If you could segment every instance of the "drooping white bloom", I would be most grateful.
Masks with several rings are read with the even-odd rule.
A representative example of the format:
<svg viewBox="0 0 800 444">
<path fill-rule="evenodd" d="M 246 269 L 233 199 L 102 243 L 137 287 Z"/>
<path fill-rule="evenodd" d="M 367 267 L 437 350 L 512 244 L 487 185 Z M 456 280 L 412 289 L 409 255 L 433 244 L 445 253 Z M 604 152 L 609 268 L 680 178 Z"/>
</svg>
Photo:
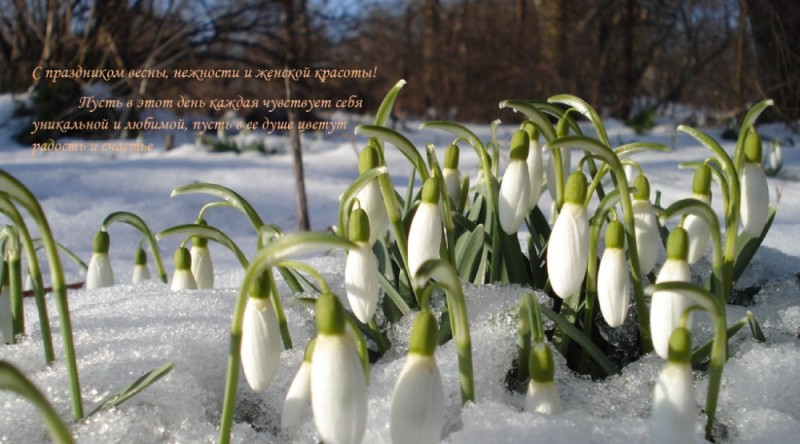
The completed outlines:
<svg viewBox="0 0 800 444">
<path fill-rule="evenodd" d="M 280 361 L 281 343 L 277 317 L 273 305 L 268 298 L 259 298 L 249 297 L 245 309 L 242 327 L 241 350 L 241 359 L 243 371 L 249 386 L 257 393 L 264 391 L 274 378 Z"/>
<path fill-rule="evenodd" d="M 506 234 L 516 234 L 527 213 L 530 197 L 530 181 L 527 163 L 529 145 L 528 134 L 520 130 L 514 133 L 511 143 L 510 160 L 500 185 L 498 207 L 498 214 L 501 227 Z"/>
<path fill-rule="evenodd" d="M 650 330 L 654 349 L 658 355 L 667 360 L 670 336 L 675 329 L 681 325 L 681 319 L 686 309 L 692 305 L 691 300 L 678 292 L 666 291 L 657 291 L 653 293 L 650 311 Z M 691 273 L 689 265 L 686 259 L 688 251 L 686 230 L 677 226 L 669 235 L 667 247 L 667 259 L 660 271 L 657 278 L 656 283 L 677 281 L 678 282 L 691 282 Z M 692 317 L 690 313 L 687 318 L 686 327 L 691 329 L 692 323 Z"/>
<path fill-rule="evenodd" d="M 369 236 L 369 223 L 367 213 L 362 209 L 358 208 L 353 210 L 350 219 L 350 228 L 349 232 L 350 238 L 357 246 L 348 250 L 345 268 L 345 286 L 348 299 L 353 312 L 362 323 L 367 324 L 373 316 L 377 308 L 379 297 L 378 267 L 376 258 L 368 242 Z"/>
<path fill-rule="evenodd" d="M 213 264 L 210 252 L 207 246 L 198 246 L 193 244 L 190 252 L 192 259 L 192 273 L 199 289 L 209 289 L 214 287 L 214 277 Z"/>
<path fill-rule="evenodd" d="M 461 184 L 461 175 L 458 168 L 459 156 L 459 151 L 457 145 L 450 145 L 445 152 L 445 160 L 442 174 L 447 194 L 455 205 L 460 202 Z"/>
<path fill-rule="evenodd" d="M 113 272 L 108 254 L 110 243 L 110 239 L 108 233 L 104 231 L 98 231 L 95 236 L 93 243 L 93 253 L 88 266 L 85 288 L 90 290 L 100 288 L 114 286 L 114 279 Z"/>
<path fill-rule="evenodd" d="M 304 359 L 290 386 L 284 401 L 281 419 L 281 430 L 286 430 L 295 428 L 301 425 L 308 411 L 311 398 L 311 362 L 315 341 L 313 338 L 306 349 Z"/>
<path fill-rule="evenodd" d="M 546 175 L 547 187 L 553 202 L 556 202 L 556 175 L 554 158 L 551 152 L 551 154 L 546 165 Z M 569 173 L 571 162 L 571 149 L 560 149 L 561 154 L 563 177 L 566 178 Z"/>
<path fill-rule="evenodd" d="M 769 207 L 769 191 L 766 176 L 763 169 L 760 164 L 746 162 L 743 168 L 740 180 L 742 193 L 740 210 L 742 222 L 745 232 L 752 238 L 758 238 L 763 230 L 767 220 Z"/>
<path fill-rule="evenodd" d="M 542 191 L 544 175 L 544 164 L 541 145 L 538 139 L 538 135 L 535 137 L 530 137 L 529 150 L 527 161 L 528 171 L 530 182 L 530 188 L 528 210 L 533 209 L 537 204 Z"/>
<path fill-rule="evenodd" d="M 697 411 L 691 373 L 691 336 L 686 328 L 678 328 L 673 334 L 670 344 L 669 358 L 658 378 L 653 393 L 653 401 L 651 413 L 651 429 L 653 444 L 690 443 L 695 441 L 695 424 L 697 416 Z"/>
<path fill-rule="evenodd" d="M 429 259 L 439 259 L 439 252 L 442 236 L 442 221 L 438 205 L 439 199 L 439 188 L 438 181 L 434 178 L 430 178 L 425 182 L 422 192 L 422 200 L 417 209 L 410 227 L 408 237 L 408 266 L 411 273 L 415 274 L 421 265 Z"/>
<path fill-rule="evenodd" d="M 188 249 L 181 247 L 175 251 L 174 259 L 176 268 L 172 278 L 171 291 L 190 290 L 197 289 L 197 284 L 191 271 L 191 255 Z"/>
<path fill-rule="evenodd" d="M 396 383 L 392 397 L 390 420 L 390 429 L 393 444 L 434 444 L 440 442 L 445 417 L 443 384 L 439 370 L 434 357 L 437 337 L 436 318 L 427 310 L 423 310 L 417 317 L 412 328 L 410 348 L 405 364 Z"/>
<path fill-rule="evenodd" d="M 372 245 L 381 236 L 385 233 L 389 223 L 388 215 L 379 184 L 378 179 L 372 179 L 362 188 L 357 192 L 355 197 L 359 200 L 360 205 L 367 213 L 371 226 L 369 244 Z M 359 173 L 362 174 L 380 165 L 377 150 L 373 145 L 369 145 L 361 151 L 359 158 Z"/>
<path fill-rule="evenodd" d="M 740 213 L 742 224 L 746 233 L 752 238 L 756 238 L 760 236 L 768 219 L 769 198 L 769 191 L 766 176 L 763 169 L 761 139 L 755 129 L 751 128 L 745 140 L 745 162 L 740 177 L 741 196 Z"/>
<path fill-rule="evenodd" d="M 582 172 L 577 171 L 568 178 L 565 202 L 557 218 L 550 235 L 547 252 L 547 269 L 552 289 L 560 298 L 567 298 L 578 291 L 586 273 L 588 262 L 589 231 L 587 211 L 583 203 L 586 192 L 586 179 Z"/>
<path fill-rule="evenodd" d="M 658 222 L 654 209 L 649 199 L 650 193 L 649 182 L 645 176 L 639 174 L 634 181 L 634 185 L 636 189 L 632 205 L 634 220 L 634 231 L 636 239 L 636 249 L 640 266 L 640 271 L 645 274 L 649 273 L 655 266 L 661 248 L 661 241 Z"/>
<path fill-rule="evenodd" d="M 687 261 L 690 265 L 694 264 L 704 256 L 709 246 L 711 234 L 709 224 L 703 219 L 693 214 L 687 214 L 681 225 L 686 230 L 689 240 Z M 693 198 L 700 200 L 706 203 L 710 203 L 710 195 L 694 194 Z"/>
<path fill-rule="evenodd" d="M 344 312 L 338 299 L 333 294 L 323 294 L 317 301 L 316 315 L 318 334 L 312 357 L 311 372 L 311 400 L 314 419 L 322 441 L 327 444 L 357 444 L 361 442 L 365 431 L 367 412 L 367 390 L 364 372 L 354 343 L 345 330 Z"/>
<path fill-rule="evenodd" d="M 550 347 L 544 343 L 535 343 L 532 348 L 530 356 L 529 369 L 531 376 L 525 401 L 525 410 L 529 412 L 534 412 L 551 415 L 558 414 L 563 411 L 561 402 L 554 379 L 554 375 L 555 367 Z"/>
<path fill-rule="evenodd" d="M 598 300 L 602 315 L 610 327 L 618 327 L 624 322 L 630 302 L 630 282 L 626 257 L 623 249 L 624 243 L 624 229 L 621 223 L 615 220 L 609 223 L 606 232 L 606 247 L 600 262 L 597 280 L 597 288 Z"/>
<path fill-rule="evenodd" d="M 138 284 L 150 279 L 151 277 L 146 261 L 146 253 L 140 246 L 135 254 L 134 261 L 134 265 L 131 282 L 134 284 Z"/>
</svg>

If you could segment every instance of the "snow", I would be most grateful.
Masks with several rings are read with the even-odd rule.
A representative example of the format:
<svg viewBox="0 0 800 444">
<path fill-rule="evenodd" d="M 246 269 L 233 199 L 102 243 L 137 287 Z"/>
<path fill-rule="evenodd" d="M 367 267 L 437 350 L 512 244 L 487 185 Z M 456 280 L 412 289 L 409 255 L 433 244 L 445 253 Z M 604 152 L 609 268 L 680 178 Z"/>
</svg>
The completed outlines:
<svg viewBox="0 0 800 444">
<path fill-rule="evenodd" d="M 87 411 L 146 371 L 171 360 L 175 369 L 163 379 L 114 410 L 101 412 L 70 426 L 79 443 L 188 443 L 216 441 L 226 372 L 231 315 L 243 271 L 234 256 L 212 243 L 217 289 L 173 292 L 155 280 L 139 286 L 121 283 L 109 289 L 70 291 L 70 306 L 84 402 Z M 92 237 L 108 213 L 126 210 L 140 215 L 154 231 L 193 221 L 202 205 L 214 199 L 200 194 L 169 198 L 172 188 L 198 181 L 217 183 L 235 190 L 252 203 L 266 221 L 292 232 L 296 225 L 291 154 L 211 154 L 195 147 L 192 135 L 178 136 L 176 150 L 163 151 L 163 134 L 148 134 L 144 141 L 157 147 L 150 153 L 49 153 L 32 156 L 30 149 L 13 143 L 12 98 L 0 95 L 0 143 L 1 166 L 29 187 L 42 203 L 56 239 L 88 262 Z M 482 287 L 466 286 L 475 371 L 476 403 L 461 408 L 456 353 L 452 340 L 435 353 L 444 378 L 446 415 L 443 441 L 450 443 L 627 443 L 649 441 L 649 415 L 653 384 L 664 362 L 652 353 L 625 367 L 621 374 L 596 382 L 571 372 L 556 353 L 556 379 L 566 412 L 552 417 L 523 412 L 524 395 L 507 391 L 503 384 L 515 351 L 516 305 L 523 287 L 492 285 Z M 784 174 L 769 180 L 773 204 L 781 194 L 774 226 L 738 286 L 763 285 L 752 307 L 728 307 L 728 323 L 734 323 L 750 310 L 759 318 L 768 340 L 765 344 L 754 342 L 746 327 L 731 340 L 730 359 L 725 369 L 718 413 L 725 443 L 796 442 L 800 436 L 800 386 L 789 380 L 800 366 L 800 258 L 800 243 L 795 239 L 800 225 L 800 150 L 784 142 Z M 240 377 L 232 442 L 314 442 L 318 437 L 312 420 L 290 433 L 279 431 L 281 404 L 303 356 L 303 348 L 315 331 L 311 310 L 299 304 L 281 281 L 280 287 L 295 349 L 282 352 L 277 378 L 262 395 L 254 394 Z M 333 136 L 304 135 L 304 162 L 312 228 L 322 231 L 337 223 L 338 197 L 357 174 L 357 151 L 365 141 L 349 132 Z M 680 162 L 703 159 L 709 153 L 696 142 L 664 122 L 642 137 L 618 122 L 609 121 L 607 130 L 614 145 L 642 139 L 667 144 L 674 152 L 635 155 L 666 205 L 690 194 L 692 171 L 677 169 Z M 41 353 L 41 335 L 33 301 L 25 300 L 27 335 L 16 345 L 0 346 L 0 359 L 12 362 L 34 381 L 67 422 L 72 415 L 59 328 L 53 326 L 57 363 L 47 368 Z M 406 356 L 410 318 L 389 327 L 393 348 L 371 368 L 366 443 L 390 443 L 388 417 L 393 387 Z M 0 395 L 0 442 L 49 442 L 35 408 L 6 391 Z M 128 225 L 111 225 L 111 260 L 119 283 L 129 281 L 139 234 Z M 242 214 L 221 207 L 207 211 L 208 224 L 223 229 L 252 258 L 256 236 Z M 313 257 L 308 261 L 320 270 L 336 293 L 344 296 L 343 255 Z M 398 190 L 403 194 L 410 168 L 401 153 L 389 146 L 386 159 Z M 434 142 L 440 157 L 453 138 L 444 132 L 403 131 L 419 148 Z M 703 443 L 706 373 L 694 372 L 698 407 L 695 440 Z M 173 252 L 181 240 L 169 237 L 159 244 L 170 276 Z M 474 179 L 479 165 L 471 150 L 462 152 L 460 168 Z M 761 132 L 787 141 L 795 135 L 780 125 L 763 125 Z M 711 324 L 707 317 L 699 316 L 695 343 L 711 336 Z M 67 282 L 83 281 L 82 270 L 64 258 Z M 507 140 L 515 127 L 507 124 L 499 128 L 500 140 Z M 286 146 L 286 138 L 272 135 L 268 146 Z M 473 127 L 483 141 L 489 137 L 489 126 Z M 51 318 L 58 323 L 54 301 L 48 297 Z M 708 271 L 707 260 L 693 270 L 699 275 Z M 540 207 L 550 207 L 548 193 L 543 194 Z M 707 131 L 719 141 L 720 129 Z M 719 212 L 721 198 L 713 203 Z"/>
</svg>

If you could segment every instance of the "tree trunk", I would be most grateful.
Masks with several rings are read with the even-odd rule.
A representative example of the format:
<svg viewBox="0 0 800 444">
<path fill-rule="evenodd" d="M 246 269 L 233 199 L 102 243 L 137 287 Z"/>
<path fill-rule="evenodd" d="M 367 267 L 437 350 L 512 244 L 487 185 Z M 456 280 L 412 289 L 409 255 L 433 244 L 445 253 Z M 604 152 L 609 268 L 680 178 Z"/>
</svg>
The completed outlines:
<svg viewBox="0 0 800 444">
<path fill-rule="evenodd" d="M 776 105 L 774 110 L 779 118 L 790 122 L 800 118 L 800 11 L 797 7 L 796 0 L 744 0 L 749 16 L 758 63 L 758 75 L 761 87 L 760 95 L 774 99 Z"/>
</svg>

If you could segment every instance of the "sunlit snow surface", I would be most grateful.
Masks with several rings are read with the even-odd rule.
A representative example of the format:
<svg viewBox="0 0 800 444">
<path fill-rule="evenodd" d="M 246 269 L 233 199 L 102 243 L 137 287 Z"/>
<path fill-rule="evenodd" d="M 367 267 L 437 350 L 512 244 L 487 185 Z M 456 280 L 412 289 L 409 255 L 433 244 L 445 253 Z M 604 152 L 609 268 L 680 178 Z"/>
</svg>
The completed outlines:
<svg viewBox="0 0 800 444">
<path fill-rule="evenodd" d="M 122 283 L 108 289 L 70 291 L 69 296 L 84 403 L 87 411 L 146 371 L 171 360 L 175 369 L 165 378 L 114 410 L 102 412 L 71 426 L 78 443 L 207 443 L 217 439 L 227 362 L 231 314 L 243 272 L 234 257 L 217 245 L 212 245 L 218 289 L 174 292 L 156 281 L 138 286 Z M 64 153 L 32 157 L 30 151 L 11 142 L 10 98 L 2 95 L 0 105 L 0 154 L 3 168 L 28 185 L 42 203 L 57 239 L 88 261 L 92 238 L 105 216 L 114 211 L 131 211 L 143 217 L 154 231 L 193 221 L 200 207 L 215 198 L 203 195 L 168 197 L 172 188 L 196 181 L 219 183 L 234 189 L 250 201 L 266 221 L 294 231 L 295 225 L 291 155 L 208 155 L 193 146 L 189 135 L 175 151 L 163 153 L 161 135 L 148 136 L 158 148 L 152 154 Z M 504 379 L 514 355 L 517 302 L 524 288 L 496 286 L 465 287 L 470 317 L 477 403 L 461 408 L 456 353 L 451 341 L 435 353 L 444 379 L 447 414 L 443 440 L 450 443 L 647 443 L 652 386 L 663 362 L 652 353 L 625 367 L 620 375 L 597 382 L 573 374 L 556 354 L 556 379 L 566 412 L 554 418 L 523 412 L 524 396 L 504 390 Z M 754 342 L 746 327 L 731 340 L 731 357 L 725 369 L 718 413 L 724 443 L 794 443 L 800 439 L 800 386 L 795 380 L 800 364 L 800 242 L 796 241 L 800 226 L 800 149 L 784 144 L 784 177 L 770 180 L 772 204 L 779 189 L 782 196 L 773 228 L 739 287 L 762 286 L 752 307 L 728 307 L 728 322 L 733 323 L 751 309 L 760 320 L 768 340 L 765 344 Z M 279 431 L 282 400 L 302 359 L 303 348 L 315 332 L 312 311 L 298 304 L 281 281 L 280 286 L 295 349 L 283 352 L 277 377 L 263 395 L 255 395 L 240 378 L 233 442 L 315 442 L 318 438 L 312 420 L 290 434 Z M 304 151 L 312 227 L 321 231 L 337 223 L 338 197 L 357 174 L 356 150 L 365 142 L 348 134 L 328 139 L 305 134 Z M 45 367 L 35 305 L 26 300 L 27 335 L 18 344 L 0 347 L 0 358 L 14 363 L 34 381 L 65 419 L 70 418 L 70 399 L 55 304 L 48 298 L 58 360 L 52 368 Z M 690 195 L 691 171 L 677 169 L 677 163 L 706 157 L 709 153 L 685 135 L 675 135 L 671 125 L 662 125 L 644 139 L 673 146 L 673 154 L 649 153 L 638 156 L 655 190 L 662 190 L 662 203 L 667 204 Z M 391 391 L 405 359 L 410 319 L 405 319 L 388 329 L 394 346 L 371 370 L 366 443 L 390 443 L 388 422 Z M 35 408 L 10 393 L 0 393 L 0 442 L 27 443 L 49 442 Z M 111 225 L 111 257 L 118 283 L 129 281 L 134 250 L 140 237 L 132 227 Z M 208 223 L 224 230 L 252 257 L 255 237 L 248 222 L 234 210 L 221 208 L 208 211 Z M 343 296 L 343 254 L 308 259 L 328 279 L 333 290 Z M 408 163 L 394 148 L 387 147 L 387 161 L 394 181 L 402 191 L 407 181 Z M 698 412 L 695 441 L 703 442 L 706 375 L 695 371 Z M 406 133 L 420 148 L 430 141 L 443 149 L 453 138 L 445 133 L 411 131 Z M 609 122 L 609 132 L 614 145 L 635 141 L 636 135 L 616 122 Z M 170 276 L 172 271 L 172 253 L 181 240 L 169 237 L 159 244 Z M 711 322 L 701 315 L 695 333 L 696 344 L 711 337 Z M 462 169 L 474 177 L 478 163 L 470 149 L 461 154 Z M 779 126 L 767 125 L 760 129 L 770 137 L 798 138 Z M 68 282 L 83 281 L 81 270 L 64 257 Z M 708 262 L 703 260 L 693 271 L 700 277 L 708 272 Z M 507 140 L 514 126 L 501 126 L 500 140 Z M 488 138 L 488 126 L 474 127 L 480 138 Z M 719 210 L 722 201 L 715 195 L 714 207 Z M 539 204 L 549 209 L 547 196 Z M 276 136 L 270 143 L 286 144 Z"/>
</svg>

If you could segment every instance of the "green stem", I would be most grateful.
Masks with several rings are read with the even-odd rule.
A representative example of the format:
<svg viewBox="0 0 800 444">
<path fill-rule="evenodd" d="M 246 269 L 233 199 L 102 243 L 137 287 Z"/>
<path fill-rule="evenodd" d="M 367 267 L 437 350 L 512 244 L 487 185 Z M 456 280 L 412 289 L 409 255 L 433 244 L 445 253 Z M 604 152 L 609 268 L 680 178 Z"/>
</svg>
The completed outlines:
<svg viewBox="0 0 800 444">
<path fill-rule="evenodd" d="M 60 259 L 48 221 L 40 204 L 29 190 L 15 178 L 3 170 L 0 170 L 0 189 L 6 193 L 10 199 L 18 202 L 28 211 L 36 222 L 44 247 L 48 261 L 51 277 L 51 284 L 56 301 L 61 323 L 62 337 L 72 402 L 72 413 L 75 420 L 81 419 L 84 415 L 73 335 L 66 288 Z"/>
<path fill-rule="evenodd" d="M 161 281 L 164 283 L 168 282 L 167 272 L 163 263 L 156 239 L 152 232 L 142 218 L 133 213 L 121 211 L 109 214 L 104 220 L 102 224 L 102 229 L 107 231 L 107 228 L 114 222 L 120 222 L 128 224 L 138 229 L 147 239 L 154 258 L 157 272 Z"/>
</svg>

